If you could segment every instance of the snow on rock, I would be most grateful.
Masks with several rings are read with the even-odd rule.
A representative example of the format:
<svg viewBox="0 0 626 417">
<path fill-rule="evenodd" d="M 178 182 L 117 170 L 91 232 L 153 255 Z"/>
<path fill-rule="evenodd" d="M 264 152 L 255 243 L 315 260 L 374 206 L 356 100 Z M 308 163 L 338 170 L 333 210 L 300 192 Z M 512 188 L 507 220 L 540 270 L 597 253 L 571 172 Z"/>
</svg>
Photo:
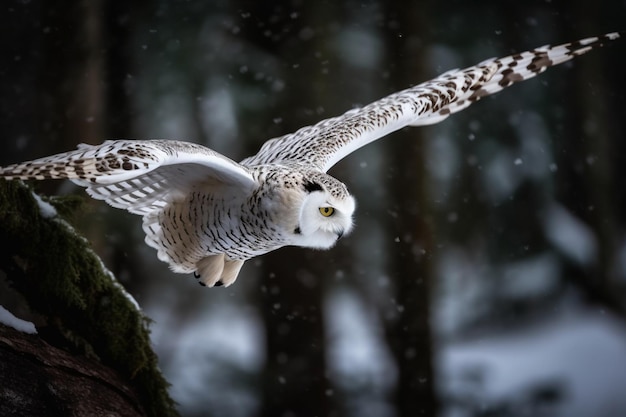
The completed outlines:
<svg viewBox="0 0 626 417">
<path fill-rule="evenodd" d="M 40 209 L 41 215 L 45 218 L 54 218 L 55 221 L 62 225 L 68 230 L 88 243 L 87 239 L 83 236 L 76 232 L 73 226 L 66 221 L 59 217 L 57 217 L 58 213 L 56 209 L 49 203 L 44 201 L 40 196 L 33 192 L 32 194 L 36 201 Z M 127 292 L 125 288 L 119 282 L 115 276 L 104 264 L 98 254 L 97 254 L 90 248 L 90 244 L 87 250 L 92 254 L 94 258 L 98 260 L 102 269 L 111 279 L 113 283 L 125 296 L 131 303 L 137 311 L 142 311 L 140 306 L 131 294 Z"/>
<path fill-rule="evenodd" d="M 0 323 L 4 324 L 17 330 L 24 333 L 33 334 L 37 333 L 36 329 L 33 323 L 20 319 L 14 316 L 11 312 L 7 310 L 2 306 L 0 306 Z"/>
<path fill-rule="evenodd" d="M 33 192 L 32 195 L 36 201 L 39 207 L 41 215 L 45 218 L 52 218 L 56 216 L 57 212 L 55 208 L 49 203 L 43 200 L 40 196 Z"/>
</svg>

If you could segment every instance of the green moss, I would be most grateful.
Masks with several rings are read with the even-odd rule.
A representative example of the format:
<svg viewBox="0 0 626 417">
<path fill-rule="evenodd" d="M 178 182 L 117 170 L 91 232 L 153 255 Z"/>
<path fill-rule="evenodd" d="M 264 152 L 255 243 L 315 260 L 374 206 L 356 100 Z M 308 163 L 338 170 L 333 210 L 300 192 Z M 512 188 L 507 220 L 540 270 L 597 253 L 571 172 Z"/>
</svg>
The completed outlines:
<svg viewBox="0 0 626 417">
<path fill-rule="evenodd" d="M 126 378 L 135 389 L 147 414 L 154 416 L 177 416 L 173 401 L 167 393 L 167 383 L 158 369 L 156 354 L 151 350 L 147 318 L 141 314 L 102 267 L 101 261 L 91 250 L 88 242 L 76 233 L 59 217 L 44 217 L 30 189 L 21 183 L 0 180 L 0 244 L 6 249 L 0 256 L 0 268 L 5 271 L 12 284 L 25 298 L 33 311 L 46 317 L 49 325 L 54 327 L 66 340 L 85 354 L 97 356 L 103 363 L 113 368 Z M 75 197 L 48 199 L 65 217 L 80 206 Z"/>
</svg>

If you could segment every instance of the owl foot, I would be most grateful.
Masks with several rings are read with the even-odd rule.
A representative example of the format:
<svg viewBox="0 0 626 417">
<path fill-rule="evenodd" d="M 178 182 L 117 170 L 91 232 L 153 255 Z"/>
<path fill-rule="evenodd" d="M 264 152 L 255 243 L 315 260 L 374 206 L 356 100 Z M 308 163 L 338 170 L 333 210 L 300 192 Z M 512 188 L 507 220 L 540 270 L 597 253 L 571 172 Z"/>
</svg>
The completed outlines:
<svg viewBox="0 0 626 417">
<path fill-rule="evenodd" d="M 229 286 L 235 281 L 240 270 L 243 265 L 244 261 L 227 259 L 222 253 L 218 255 L 211 255 L 200 260 L 196 265 L 198 269 L 194 272 L 194 276 L 202 283 L 206 286 L 210 287 L 217 286 Z"/>
</svg>

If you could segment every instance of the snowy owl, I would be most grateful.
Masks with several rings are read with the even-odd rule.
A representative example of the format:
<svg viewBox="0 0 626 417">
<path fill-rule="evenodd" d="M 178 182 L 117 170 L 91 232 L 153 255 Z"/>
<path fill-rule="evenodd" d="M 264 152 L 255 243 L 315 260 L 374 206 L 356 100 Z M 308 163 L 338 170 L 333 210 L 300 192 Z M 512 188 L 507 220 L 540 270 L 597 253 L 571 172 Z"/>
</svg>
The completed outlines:
<svg viewBox="0 0 626 417">
<path fill-rule="evenodd" d="M 159 259 L 167 263 L 175 273 L 195 273 L 201 284 L 208 286 L 233 284 L 245 260 L 290 245 L 328 250 L 344 235 L 351 231 L 355 201 L 343 183 L 326 173 L 337 162 L 359 148 L 405 126 L 419 126 L 437 123 L 484 97 L 497 92 L 514 83 L 531 78 L 547 69 L 620 37 L 618 32 L 552 47 L 547 46 L 497 59 L 490 59 L 466 69 L 449 71 L 434 79 L 388 96 L 366 106 L 266 142 L 257 154 L 238 163 L 212 150 L 194 143 L 165 140 L 110 140 L 96 146 L 81 144 L 77 150 L 0 168 L 0 176 L 9 179 L 68 179 L 85 188 L 91 197 L 142 216 L 146 243 L 157 250 Z"/>
</svg>

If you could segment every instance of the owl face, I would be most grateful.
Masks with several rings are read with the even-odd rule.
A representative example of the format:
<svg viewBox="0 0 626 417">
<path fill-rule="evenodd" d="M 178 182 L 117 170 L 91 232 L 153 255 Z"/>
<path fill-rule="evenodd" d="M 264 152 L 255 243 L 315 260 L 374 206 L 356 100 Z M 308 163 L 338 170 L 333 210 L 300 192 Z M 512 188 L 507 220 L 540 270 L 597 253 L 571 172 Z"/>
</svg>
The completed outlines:
<svg viewBox="0 0 626 417">
<path fill-rule="evenodd" d="M 355 208 L 355 199 L 348 193 L 339 195 L 329 192 L 321 186 L 311 191 L 307 191 L 300 208 L 298 224 L 293 231 L 294 235 L 295 245 L 319 249 L 327 249 L 333 246 L 339 238 L 351 231 L 353 224 L 352 218 Z"/>
</svg>

